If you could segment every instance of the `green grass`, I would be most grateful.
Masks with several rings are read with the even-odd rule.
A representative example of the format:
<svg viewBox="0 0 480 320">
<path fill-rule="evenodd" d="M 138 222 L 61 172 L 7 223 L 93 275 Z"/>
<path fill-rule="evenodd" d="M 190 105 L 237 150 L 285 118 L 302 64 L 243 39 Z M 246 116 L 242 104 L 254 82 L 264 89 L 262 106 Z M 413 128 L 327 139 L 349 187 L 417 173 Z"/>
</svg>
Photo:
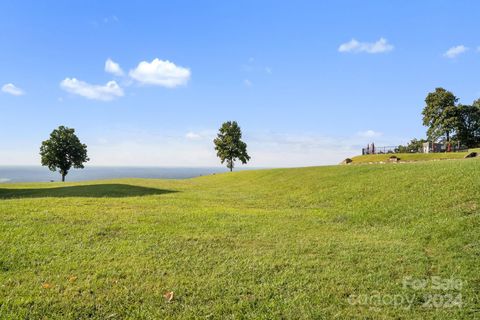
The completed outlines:
<svg viewBox="0 0 480 320">
<path fill-rule="evenodd" d="M 413 162 L 414 161 L 427 161 L 438 160 L 459 159 L 463 159 L 469 152 L 450 152 L 448 153 L 407 153 L 385 154 L 381 154 L 363 155 L 357 156 L 352 158 L 354 164 L 367 163 L 371 163 L 388 162 L 390 157 L 393 156 L 399 157 L 401 161 Z"/>
<path fill-rule="evenodd" d="M 474 158 L 458 161 L 419 162 L 395 165 L 341 166 L 235 172 L 184 180 L 159 180 L 137 179 L 72 183 L 5 184 L 0 186 L 0 319 L 166 319 L 175 318 L 242 319 L 349 319 L 473 319 L 480 316 L 480 161 Z M 406 277 L 427 280 L 437 276 L 446 279 L 454 278 L 463 281 L 461 289 L 435 290 L 431 284 L 419 290 L 401 285 Z M 430 308 L 424 306 L 430 294 L 441 294 L 440 299 L 448 299 L 448 294 L 462 297 L 463 306 L 447 308 L 443 305 Z M 367 305 L 349 304 L 349 297 L 385 297 L 385 304 L 371 299 Z M 395 296 L 411 299 L 411 306 L 405 303 L 395 306 L 386 298 Z M 166 302 L 163 297 L 165 291 L 175 291 L 173 302 Z"/>
</svg>

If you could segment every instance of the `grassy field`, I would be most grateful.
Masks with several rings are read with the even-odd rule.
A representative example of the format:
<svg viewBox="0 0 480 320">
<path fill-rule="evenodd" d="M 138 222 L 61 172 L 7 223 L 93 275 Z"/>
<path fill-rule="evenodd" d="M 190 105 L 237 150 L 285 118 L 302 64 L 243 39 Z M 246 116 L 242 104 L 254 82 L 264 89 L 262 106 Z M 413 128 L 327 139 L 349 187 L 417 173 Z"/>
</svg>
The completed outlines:
<svg viewBox="0 0 480 320">
<path fill-rule="evenodd" d="M 365 163 L 369 163 L 388 162 L 390 157 L 393 156 L 399 157 L 401 161 L 413 162 L 414 161 L 426 161 L 439 160 L 458 159 L 462 159 L 470 152 L 450 152 L 448 153 L 407 153 L 385 154 L 379 154 L 363 155 L 357 156 L 352 158 L 352 163 L 356 164 Z"/>
<path fill-rule="evenodd" d="M 80 183 L 2 184 L 0 190 L 0 319 L 167 319 L 172 318 L 243 319 L 472 319 L 480 317 L 480 163 L 477 158 L 458 161 L 421 162 L 393 165 L 341 166 L 235 172 L 184 180 L 157 180 L 135 179 Z M 162 297 L 166 291 L 174 291 L 174 299 L 169 302 Z"/>
</svg>

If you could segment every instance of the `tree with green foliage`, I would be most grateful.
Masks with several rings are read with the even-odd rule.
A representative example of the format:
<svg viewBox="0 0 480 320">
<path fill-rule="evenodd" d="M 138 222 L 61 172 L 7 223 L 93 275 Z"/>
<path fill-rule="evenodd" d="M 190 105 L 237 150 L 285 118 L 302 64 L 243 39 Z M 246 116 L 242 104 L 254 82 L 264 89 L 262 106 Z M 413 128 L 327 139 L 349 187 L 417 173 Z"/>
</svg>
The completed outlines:
<svg viewBox="0 0 480 320">
<path fill-rule="evenodd" d="M 422 112 L 423 118 L 423 125 L 428 127 L 427 136 L 432 142 L 436 142 L 438 139 L 443 138 L 450 144 L 450 137 L 458 125 L 458 114 L 456 104 L 458 98 L 453 93 L 442 88 L 436 88 L 434 92 L 430 92 L 425 99 L 426 104 Z"/>
<path fill-rule="evenodd" d="M 64 126 L 60 126 L 52 132 L 49 139 L 45 141 L 43 141 L 40 149 L 41 161 L 42 166 L 47 166 L 52 171 L 56 171 L 58 170 L 62 177 L 62 182 L 65 182 L 65 177 L 71 168 L 84 168 L 83 164 L 89 160 L 87 153 L 87 146 L 81 143 L 79 139 L 75 134 L 75 130 Z"/>
<path fill-rule="evenodd" d="M 237 159 L 241 161 L 244 165 L 250 160 L 250 156 L 247 153 L 247 144 L 241 140 L 242 136 L 241 130 L 236 121 L 229 121 L 224 123 L 223 123 L 216 138 L 214 140 L 215 150 L 217 151 L 217 155 L 220 159 L 222 164 L 225 162 L 227 163 L 227 167 L 232 171 L 234 167 L 234 163 Z"/>
<path fill-rule="evenodd" d="M 400 145 L 396 148 L 395 152 L 400 153 L 417 153 L 421 151 L 423 147 L 423 143 L 428 142 L 424 139 L 419 139 L 413 138 L 405 147 L 404 145 Z"/>
<path fill-rule="evenodd" d="M 480 144 L 480 99 L 475 101 L 474 101 L 473 105 L 459 105 L 457 109 L 458 119 L 456 129 L 456 134 L 454 138 L 460 143 L 465 146 L 470 148 L 474 147 L 478 147 Z"/>
</svg>

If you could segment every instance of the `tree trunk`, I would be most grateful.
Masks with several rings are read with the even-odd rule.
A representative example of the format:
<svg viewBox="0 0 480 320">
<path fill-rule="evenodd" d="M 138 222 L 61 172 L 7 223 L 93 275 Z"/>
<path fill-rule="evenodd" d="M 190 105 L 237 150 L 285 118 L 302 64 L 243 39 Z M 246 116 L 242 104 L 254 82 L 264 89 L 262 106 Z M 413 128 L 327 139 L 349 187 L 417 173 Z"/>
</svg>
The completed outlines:
<svg viewBox="0 0 480 320">
<path fill-rule="evenodd" d="M 450 132 L 448 131 L 446 132 L 447 142 L 447 147 L 446 152 L 450 152 L 451 151 L 450 142 Z"/>
<path fill-rule="evenodd" d="M 62 182 L 65 182 L 65 176 L 67 175 L 63 174 L 62 175 Z"/>
</svg>

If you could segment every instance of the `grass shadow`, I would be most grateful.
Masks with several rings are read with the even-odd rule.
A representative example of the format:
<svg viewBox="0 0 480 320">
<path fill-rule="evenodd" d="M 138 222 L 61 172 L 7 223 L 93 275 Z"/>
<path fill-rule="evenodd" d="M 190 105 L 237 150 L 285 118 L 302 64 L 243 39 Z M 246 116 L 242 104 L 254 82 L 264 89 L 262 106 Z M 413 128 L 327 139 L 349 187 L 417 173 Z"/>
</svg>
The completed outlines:
<svg viewBox="0 0 480 320">
<path fill-rule="evenodd" d="M 0 199 L 34 198 L 53 197 L 86 197 L 99 198 L 108 197 L 113 198 L 130 197 L 154 195 L 173 193 L 178 191 L 160 189 L 124 184 L 95 184 L 93 185 L 69 186 L 63 187 L 41 188 L 24 189 L 18 188 L 0 188 Z"/>
</svg>

